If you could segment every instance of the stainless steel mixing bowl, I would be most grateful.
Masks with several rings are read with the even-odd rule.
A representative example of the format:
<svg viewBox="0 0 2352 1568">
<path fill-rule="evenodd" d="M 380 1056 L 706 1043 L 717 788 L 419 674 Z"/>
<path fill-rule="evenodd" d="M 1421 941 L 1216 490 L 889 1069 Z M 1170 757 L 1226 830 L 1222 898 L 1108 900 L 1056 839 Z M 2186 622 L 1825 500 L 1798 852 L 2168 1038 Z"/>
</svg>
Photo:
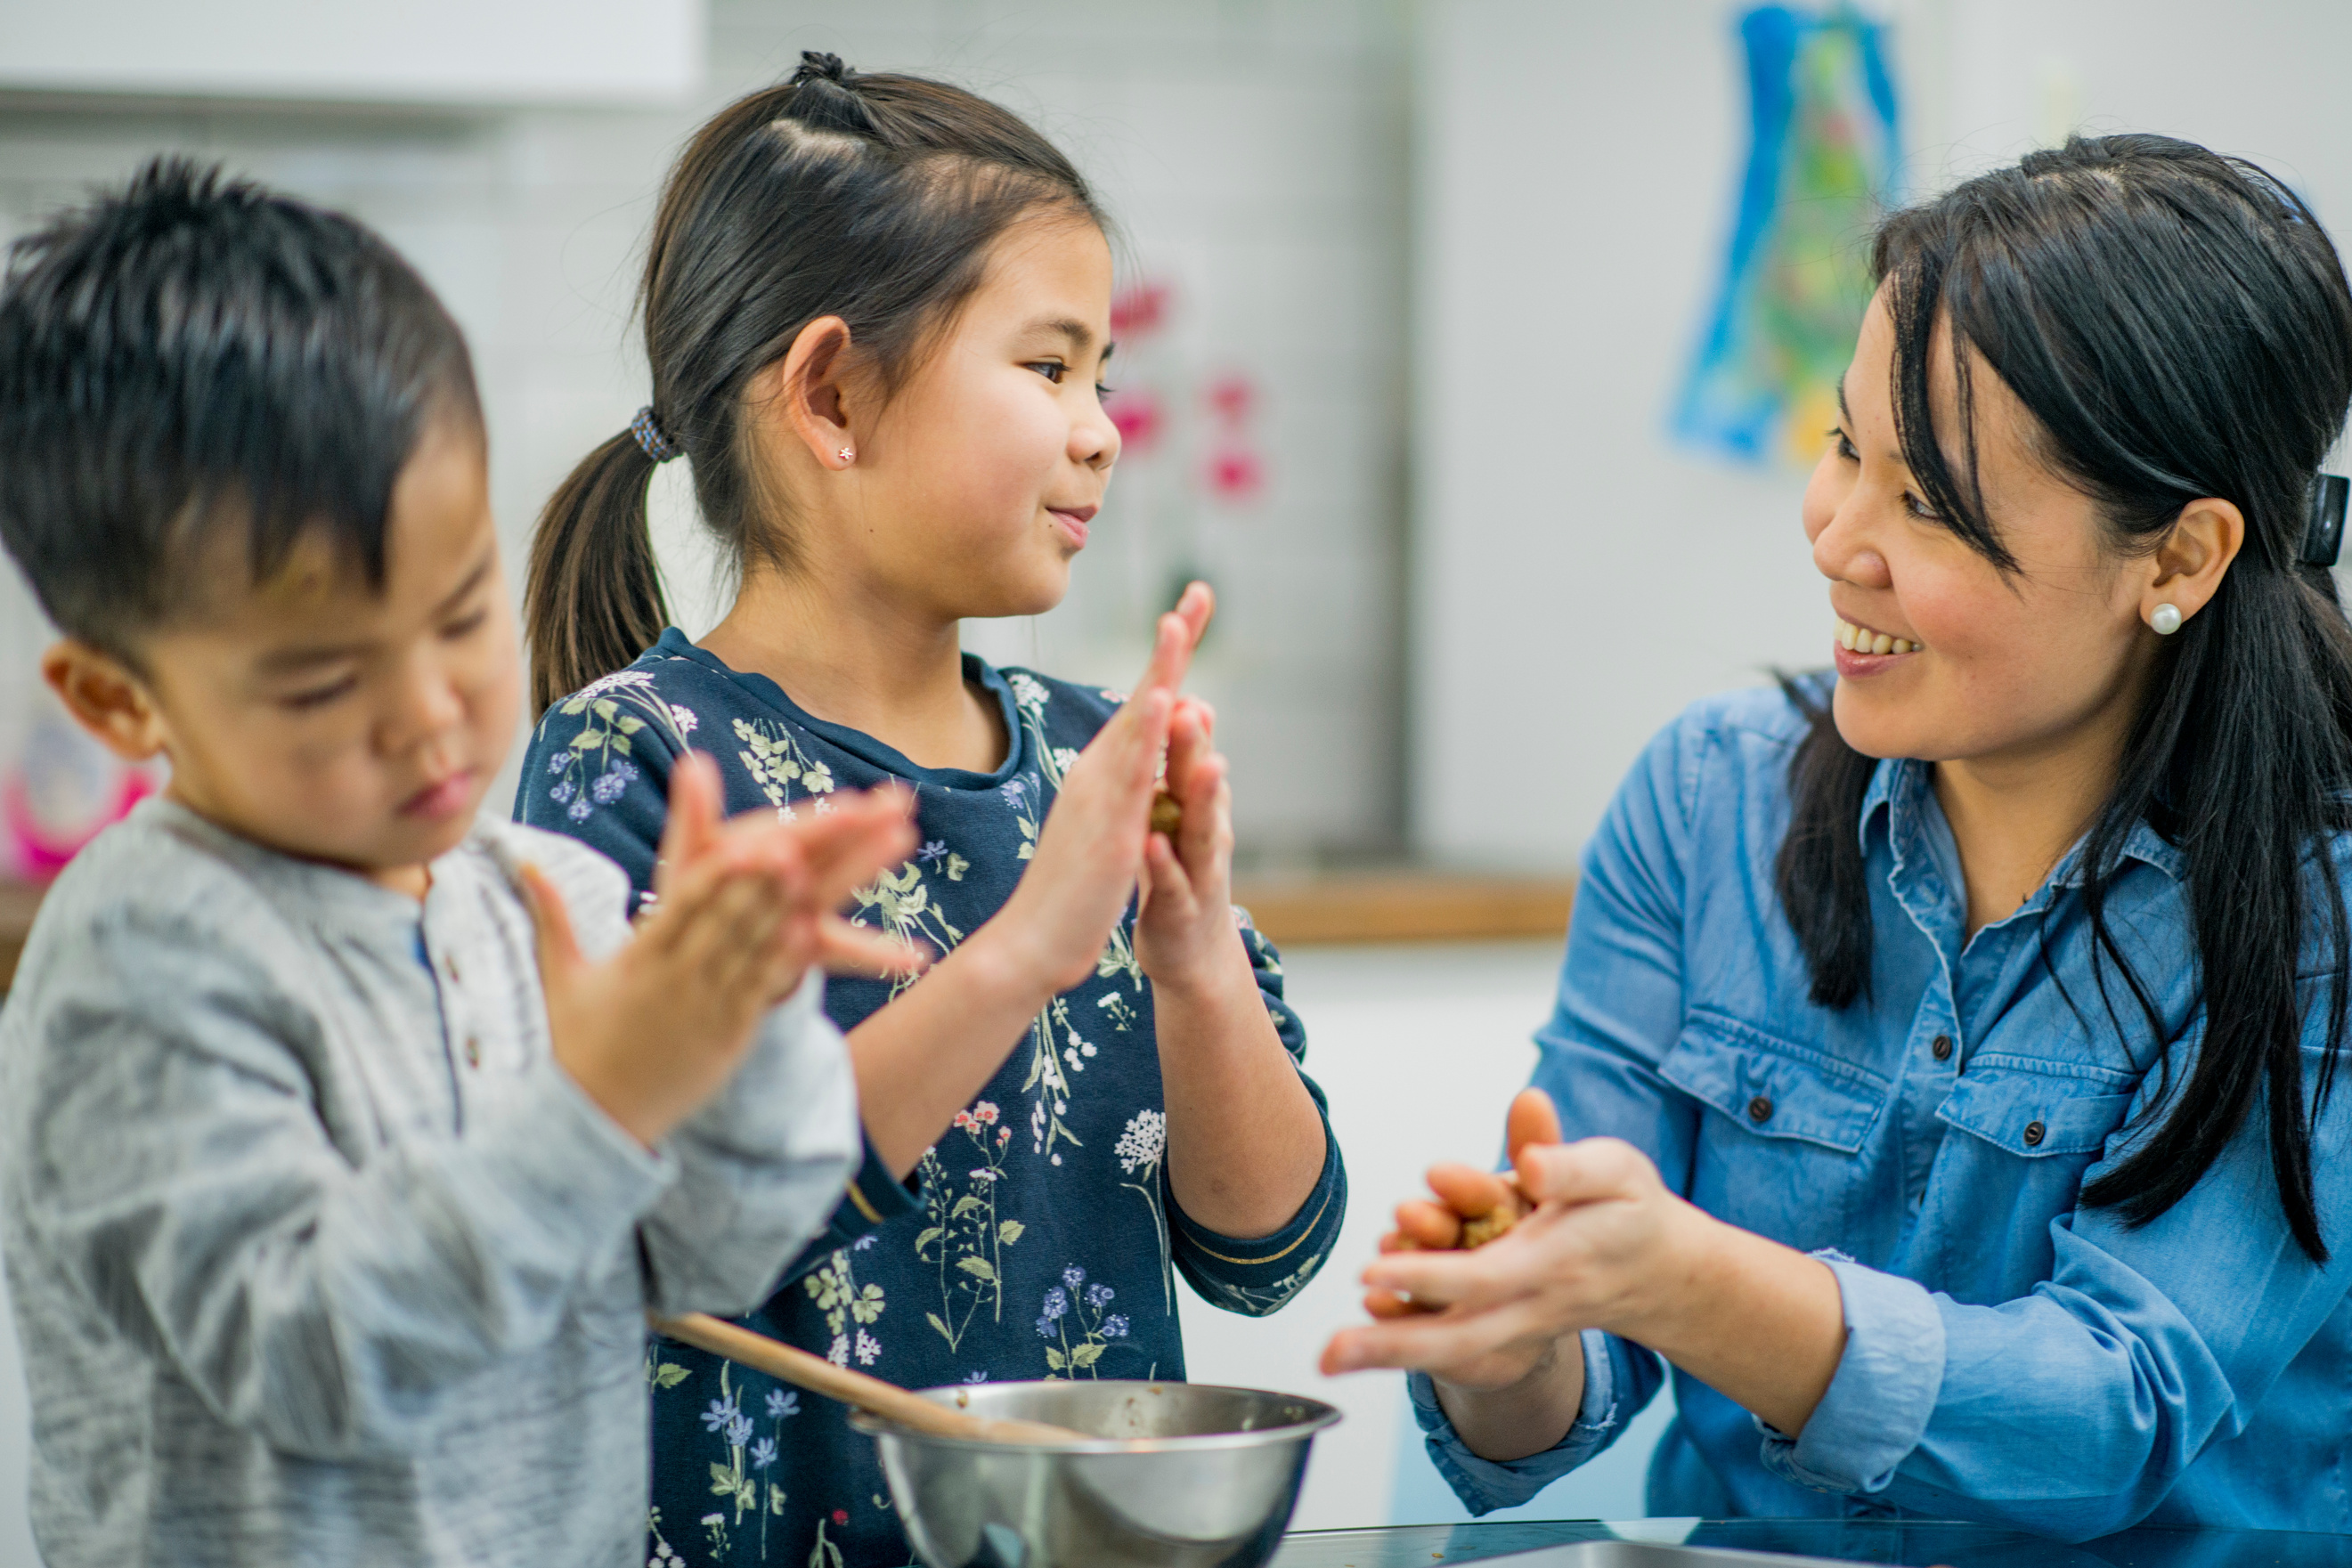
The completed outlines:
<svg viewBox="0 0 2352 1568">
<path fill-rule="evenodd" d="M 874 1436 L 901 1521 L 923 1563 L 932 1568 L 1255 1568 L 1270 1558 L 1293 1511 L 1315 1433 L 1340 1419 L 1333 1406 L 1302 1396 L 1233 1387 L 1139 1381 L 998 1383 L 920 1391 L 926 1398 L 985 1416 L 1027 1417 L 1088 1433 L 1088 1442 L 1040 1447 L 977 1442 L 915 1433 L 856 1414 L 853 1424 Z"/>
</svg>

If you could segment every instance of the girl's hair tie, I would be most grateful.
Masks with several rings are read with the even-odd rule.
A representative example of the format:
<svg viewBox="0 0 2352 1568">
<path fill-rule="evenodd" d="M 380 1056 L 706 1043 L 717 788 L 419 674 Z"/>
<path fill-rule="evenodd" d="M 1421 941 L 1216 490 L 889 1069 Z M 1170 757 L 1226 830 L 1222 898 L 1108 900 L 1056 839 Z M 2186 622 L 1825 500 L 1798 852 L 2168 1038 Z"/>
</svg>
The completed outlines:
<svg viewBox="0 0 2352 1568">
<path fill-rule="evenodd" d="M 628 426 L 628 431 L 649 459 L 657 465 L 681 455 L 681 450 L 671 437 L 662 431 L 656 423 L 652 406 L 648 404 L 639 409 Z"/>
<path fill-rule="evenodd" d="M 829 52 L 803 50 L 801 57 L 802 63 L 792 77 L 788 85 L 796 86 L 817 79 L 822 79 L 838 86 L 847 87 L 847 68 L 839 56 Z"/>
</svg>

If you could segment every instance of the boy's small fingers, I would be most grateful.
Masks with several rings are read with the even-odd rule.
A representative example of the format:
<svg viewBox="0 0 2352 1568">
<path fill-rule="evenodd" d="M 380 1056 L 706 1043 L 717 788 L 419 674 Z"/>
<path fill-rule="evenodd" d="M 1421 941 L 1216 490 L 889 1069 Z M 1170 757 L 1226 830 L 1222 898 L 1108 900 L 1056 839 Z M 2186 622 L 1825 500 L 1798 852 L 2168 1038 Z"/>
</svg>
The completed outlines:
<svg viewBox="0 0 2352 1568">
<path fill-rule="evenodd" d="M 520 864 L 518 878 L 527 908 L 532 919 L 539 962 L 543 984 L 579 967 L 584 962 L 564 898 L 534 863 Z"/>
<path fill-rule="evenodd" d="M 930 956 L 911 945 L 856 925 L 831 915 L 817 923 L 817 961 L 830 973 L 881 978 L 927 968 Z"/>
<path fill-rule="evenodd" d="M 715 762 L 705 753 L 690 749 L 680 754 L 672 767 L 668 785 L 668 806 L 661 852 L 664 859 L 677 863 L 691 859 L 704 852 L 719 832 L 723 814 L 721 788 Z"/>
</svg>

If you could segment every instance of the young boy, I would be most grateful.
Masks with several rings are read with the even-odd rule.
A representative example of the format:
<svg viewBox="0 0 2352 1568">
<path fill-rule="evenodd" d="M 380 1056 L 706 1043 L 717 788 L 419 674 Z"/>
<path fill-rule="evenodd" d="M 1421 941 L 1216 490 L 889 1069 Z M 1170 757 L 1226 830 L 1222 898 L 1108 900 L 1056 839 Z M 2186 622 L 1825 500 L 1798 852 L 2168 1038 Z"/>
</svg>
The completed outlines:
<svg viewBox="0 0 2352 1568">
<path fill-rule="evenodd" d="M 831 909 L 911 845 L 902 801 L 874 796 L 805 823 L 721 823 L 708 768 L 681 778 L 660 899 L 631 936 L 622 873 L 574 842 L 475 815 L 517 729 L 520 664 L 488 507 L 479 410 L 461 336 L 425 287 L 383 242 L 348 220 L 169 161 L 19 245 L 0 302 L 0 534 L 63 634 L 43 673 L 78 719 L 124 758 L 167 758 L 170 788 L 85 850 L 48 894 L 0 1023 L 0 1230 L 35 1407 L 34 1527 L 51 1568 L 136 1563 L 625 1563 L 642 1549 L 647 1479 L 644 1313 L 750 1309 L 831 1210 L 860 1148 L 849 1073 L 809 966 L 878 957 Z"/>
</svg>

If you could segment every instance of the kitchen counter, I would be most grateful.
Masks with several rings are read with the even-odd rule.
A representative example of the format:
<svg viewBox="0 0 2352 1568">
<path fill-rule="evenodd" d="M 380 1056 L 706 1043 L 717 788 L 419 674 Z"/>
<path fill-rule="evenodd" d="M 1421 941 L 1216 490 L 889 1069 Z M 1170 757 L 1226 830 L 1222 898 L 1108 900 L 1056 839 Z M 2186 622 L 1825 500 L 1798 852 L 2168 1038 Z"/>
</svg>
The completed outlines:
<svg viewBox="0 0 2352 1568">
<path fill-rule="evenodd" d="M 2313 1533 L 2145 1527 L 2084 1543 L 2063 1543 L 2005 1528 L 1932 1521 L 1703 1521 L 1645 1520 L 1612 1524 L 1596 1521 L 1509 1522 L 1300 1532 L 1288 1536 L 1273 1561 L 1273 1568 L 1417 1568 L 1494 1559 L 1580 1542 L 1627 1538 L 1694 1546 L 1782 1552 L 1918 1568 L 2352 1568 L 2352 1537 Z"/>
</svg>

